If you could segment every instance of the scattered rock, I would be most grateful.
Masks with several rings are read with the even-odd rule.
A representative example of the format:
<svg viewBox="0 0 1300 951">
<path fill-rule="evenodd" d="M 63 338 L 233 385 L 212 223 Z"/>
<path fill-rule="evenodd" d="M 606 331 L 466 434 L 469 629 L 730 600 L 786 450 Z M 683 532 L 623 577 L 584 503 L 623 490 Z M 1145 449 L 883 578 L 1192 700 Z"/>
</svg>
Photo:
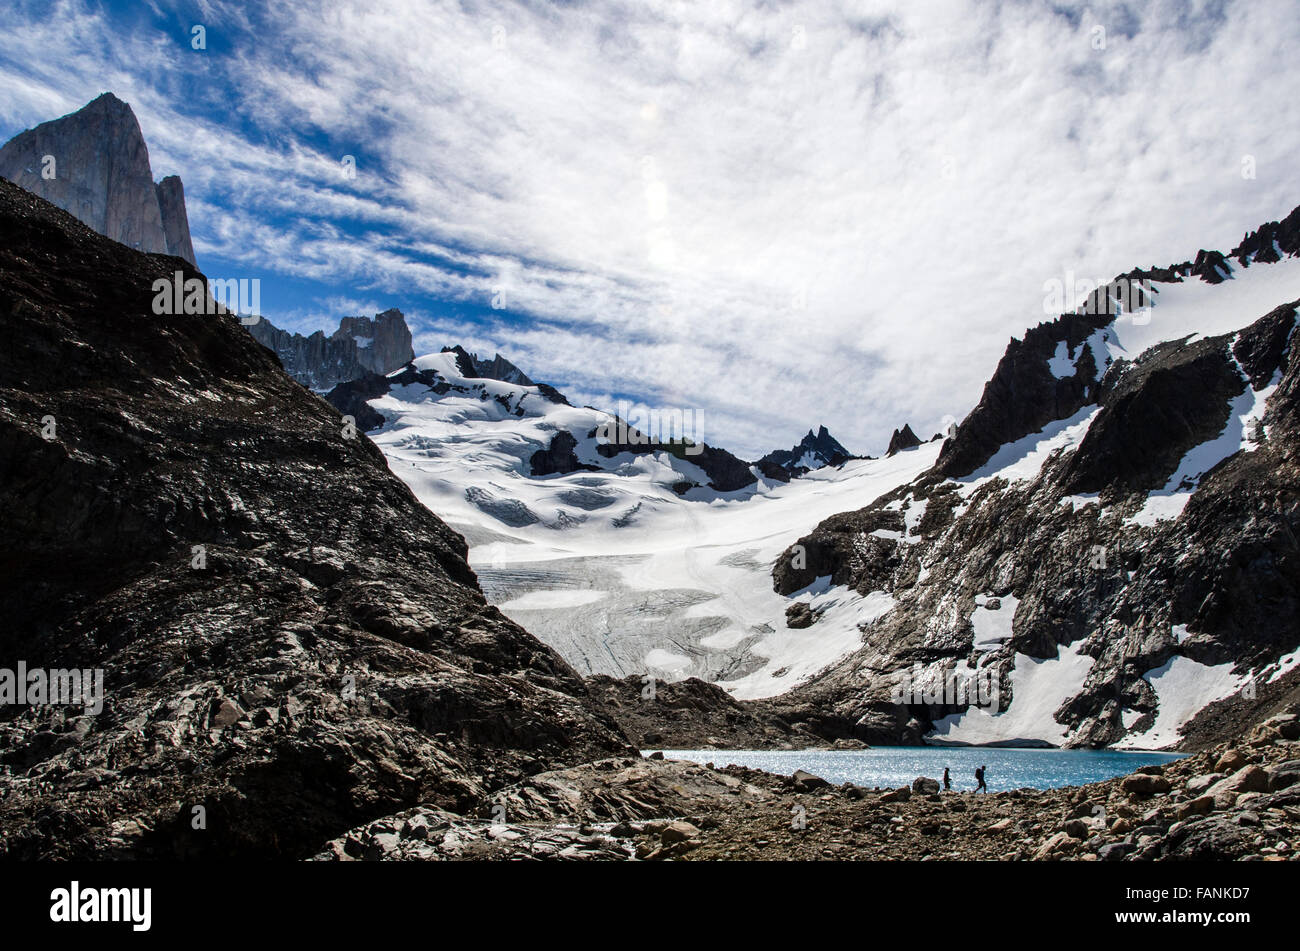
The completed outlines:
<svg viewBox="0 0 1300 951">
<path fill-rule="evenodd" d="M 1121 789 L 1130 795 L 1149 796 L 1166 793 L 1171 789 L 1171 784 L 1163 776 L 1144 773 L 1135 773 L 1125 777 L 1121 782 Z"/>
<path fill-rule="evenodd" d="M 792 777 L 793 788 L 798 792 L 810 792 L 814 790 L 830 787 L 831 783 L 817 776 L 802 770 L 797 770 Z"/>
</svg>

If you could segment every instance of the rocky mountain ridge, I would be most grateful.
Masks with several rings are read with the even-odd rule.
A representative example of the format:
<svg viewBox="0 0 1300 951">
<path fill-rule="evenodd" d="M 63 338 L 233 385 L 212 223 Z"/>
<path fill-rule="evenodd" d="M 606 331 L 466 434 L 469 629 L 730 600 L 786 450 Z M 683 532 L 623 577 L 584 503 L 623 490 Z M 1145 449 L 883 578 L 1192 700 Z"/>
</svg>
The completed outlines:
<svg viewBox="0 0 1300 951">
<path fill-rule="evenodd" d="M 1034 740 L 1076 746 L 1173 744 L 1193 713 L 1247 692 L 1253 695 L 1290 670 L 1300 639 L 1300 372 L 1293 357 L 1300 297 L 1300 214 L 1299 210 L 1250 234 L 1228 255 L 1201 250 L 1194 262 L 1122 275 L 1079 308 L 1012 341 L 978 405 L 944 444 L 934 468 L 860 510 L 831 517 L 785 552 L 772 572 L 776 591 L 792 595 L 820 578 L 864 595 L 882 591 L 895 601 L 891 611 L 863 629 L 863 647 L 775 703 L 787 719 L 815 719 L 827 736 L 852 736 L 868 742 Z M 997 710 L 984 710 L 933 687 L 954 677 L 963 682 L 989 679 L 999 687 Z"/>
<path fill-rule="evenodd" d="M 338 329 L 328 336 L 320 330 L 306 336 L 280 329 L 263 317 L 250 324 L 248 330 L 258 342 L 275 353 L 287 372 L 310 389 L 325 392 L 342 383 L 359 380 L 371 375 L 383 375 L 399 369 L 414 359 L 411 334 L 401 310 L 391 308 L 370 318 L 362 316 L 348 316 L 341 319 Z"/>
</svg>

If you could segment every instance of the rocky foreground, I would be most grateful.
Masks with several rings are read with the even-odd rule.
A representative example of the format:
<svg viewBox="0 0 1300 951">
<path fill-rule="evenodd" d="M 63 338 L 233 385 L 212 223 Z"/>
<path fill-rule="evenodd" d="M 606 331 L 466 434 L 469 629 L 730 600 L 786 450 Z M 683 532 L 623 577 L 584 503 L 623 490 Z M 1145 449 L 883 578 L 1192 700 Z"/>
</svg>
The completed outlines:
<svg viewBox="0 0 1300 951">
<path fill-rule="evenodd" d="M 940 793 L 938 780 L 918 777 L 911 787 L 884 790 L 832 784 L 803 772 L 787 778 L 739 767 L 716 768 L 680 761 L 620 757 L 537 775 L 483 800 L 472 819 L 424 806 L 371 822 L 329 842 L 317 860 L 466 860 L 568 859 L 581 860 L 1069 860 L 1092 861 L 1199 860 L 1295 860 L 1300 846 L 1300 718 L 1294 710 L 1259 724 L 1246 739 L 1105 782 L 1051 790 L 1022 789 L 992 794 Z"/>
</svg>

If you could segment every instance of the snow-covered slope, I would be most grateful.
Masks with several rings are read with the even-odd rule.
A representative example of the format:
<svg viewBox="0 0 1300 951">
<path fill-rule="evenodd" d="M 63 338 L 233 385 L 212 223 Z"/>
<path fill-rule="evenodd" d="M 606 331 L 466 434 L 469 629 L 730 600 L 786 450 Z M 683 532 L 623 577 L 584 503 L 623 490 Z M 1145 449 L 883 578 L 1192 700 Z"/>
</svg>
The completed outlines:
<svg viewBox="0 0 1300 951">
<path fill-rule="evenodd" d="M 871 626 L 862 649 L 781 700 L 793 717 L 815 712 L 826 729 L 870 741 L 1043 742 L 1061 745 L 1167 747 L 1203 708 L 1275 678 L 1300 643 L 1300 368 L 1293 357 L 1300 299 L 1300 215 L 1300 208 L 1283 221 L 1267 224 L 1228 255 L 1201 251 L 1194 262 L 1126 274 L 1071 313 L 1032 329 L 1009 345 L 979 404 L 944 445 L 935 468 L 865 508 L 830 518 L 777 559 L 777 590 L 794 592 L 823 579 L 863 592 L 885 592 L 895 606 Z M 982 706 L 939 694 L 933 686 L 953 680 L 996 687 L 994 704 Z"/>
<path fill-rule="evenodd" d="M 845 508 L 862 506 L 932 466 L 939 448 L 935 443 L 882 460 L 851 460 L 840 469 L 822 468 L 786 485 L 754 474 L 753 485 L 719 492 L 690 451 L 613 452 L 601 434 L 616 432 L 616 417 L 594 409 L 569 406 L 541 388 L 463 375 L 465 365 L 450 351 L 418 358 L 413 369 L 392 374 L 366 404 L 385 420 L 370 436 L 421 501 L 467 538 L 471 563 L 492 603 L 558 651 L 582 673 L 650 674 L 670 680 L 693 676 L 720 682 L 740 698 L 766 697 L 786 690 L 861 647 L 860 628 L 892 606 L 889 596 L 815 585 L 793 599 L 774 593 L 770 574 L 775 557 L 820 520 Z M 571 471 L 537 475 L 536 454 L 552 449 L 563 432 L 572 437 Z M 785 612 L 794 599 L 808 602 L 821 618 L 814 629 L 788 629 Z"/>
</svg>

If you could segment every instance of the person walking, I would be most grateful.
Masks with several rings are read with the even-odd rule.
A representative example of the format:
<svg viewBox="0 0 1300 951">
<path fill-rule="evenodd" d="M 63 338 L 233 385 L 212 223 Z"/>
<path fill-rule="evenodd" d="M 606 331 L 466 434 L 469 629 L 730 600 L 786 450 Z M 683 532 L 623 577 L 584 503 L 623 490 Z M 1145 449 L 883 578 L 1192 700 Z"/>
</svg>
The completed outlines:
<svg viewBox="0 0 1300 951">
<path fill-rule="evenodd" d="M 945 791 L 951 791 L 951 784 L 949 768 L 945 766 L 943 773 L 942 782 L 943 780 L 943 787 Z"/>
<path fill-rule="evenodd" d="M 988 792 L 987 786 L 985 780 L 985 765 L 980 765 L 975 771 L 975 777 L 977 780 L 977 787 L 976 792 Z"/>
</svg>

